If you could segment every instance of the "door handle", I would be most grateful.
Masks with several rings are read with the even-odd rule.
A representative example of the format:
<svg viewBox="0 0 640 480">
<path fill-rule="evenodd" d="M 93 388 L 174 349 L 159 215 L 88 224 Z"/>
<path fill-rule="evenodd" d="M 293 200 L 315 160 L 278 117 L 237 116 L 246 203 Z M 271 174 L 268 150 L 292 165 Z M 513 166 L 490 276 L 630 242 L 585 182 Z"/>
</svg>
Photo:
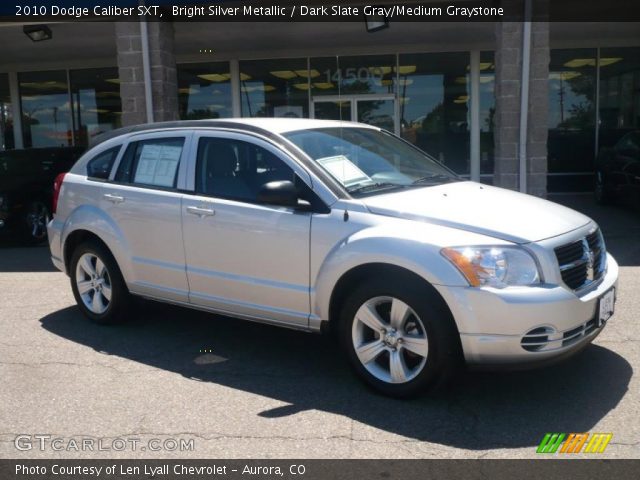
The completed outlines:
<svg viewBox="0 0 640 480">
<path fill-rule="evenodd" d="M 209 216 L 213 216 L 216 212 L 212 209 L 194 206 L 186 206 L 186 211 L 191 214 L 197 215 L 201 217 Z"/>
<path fill-rule="evenodd" d="M 117 204 L 121 203 L 125 201 L 124 197 L 112 194 L 104 194 L 103 197 L 107 200 L 115 204 Z"/>
</svg>

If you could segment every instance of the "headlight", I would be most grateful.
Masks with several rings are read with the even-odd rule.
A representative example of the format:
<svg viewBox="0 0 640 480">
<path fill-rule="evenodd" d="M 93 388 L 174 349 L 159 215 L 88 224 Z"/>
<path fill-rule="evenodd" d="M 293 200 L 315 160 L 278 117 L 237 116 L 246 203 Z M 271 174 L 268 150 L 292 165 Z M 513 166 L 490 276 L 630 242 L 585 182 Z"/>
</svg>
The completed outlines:
<svg viewBox="0 0 640 480">
<path fill-rule="evenodd" d="M 521 286 L 541 283 L 537 265 L 533 257 L 524 249 L 517 247 L 509 247 L 497 246 L 495 247 L 463 247 L 445 248 L 441 250 L 442 255 L 453 263 L 468 281 L 471 286 L 490 286 L 500 288 L 508 286 Z"/>
</svg>

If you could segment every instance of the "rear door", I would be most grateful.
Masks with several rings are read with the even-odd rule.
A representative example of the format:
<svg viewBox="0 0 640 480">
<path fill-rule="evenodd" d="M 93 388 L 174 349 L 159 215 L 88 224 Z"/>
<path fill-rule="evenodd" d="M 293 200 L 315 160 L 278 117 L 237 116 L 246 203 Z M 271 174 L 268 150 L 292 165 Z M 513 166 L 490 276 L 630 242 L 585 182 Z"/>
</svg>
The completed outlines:
<svg viewBox="0 0 640 480">
<path fill-rule="evenodd" d="M 191 133 L 187 131 L 166 131 L 159 133 L 143 134 L 132 136 L 110 181 L 102 188 L 101 206 L 115 222 L 126 242 L 125 249 L 129 256 L 129 287 L 132 292 L 149 296 L 184 302 L 188 302 L 188 294 L 181 224 L 181 201 L 185 178 L 185 159 L 187 155 Z"/>
</svg>

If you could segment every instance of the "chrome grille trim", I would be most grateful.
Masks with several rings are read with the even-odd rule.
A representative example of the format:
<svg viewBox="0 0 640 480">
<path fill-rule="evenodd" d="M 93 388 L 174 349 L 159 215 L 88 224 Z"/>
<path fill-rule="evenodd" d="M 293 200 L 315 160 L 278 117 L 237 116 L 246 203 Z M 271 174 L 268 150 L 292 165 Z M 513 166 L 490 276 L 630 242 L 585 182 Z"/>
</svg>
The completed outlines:
<svg viewBox="0 0 640 480">
<path fill-rule="evenodd" d="M 603 278 L 606 268 L 606 249 L 603 237 L 600 229 L 595 229 L 587 235 L 572 242 L 555 248 L 554 250 L 563 282 L 566 286 L 575 291 L 581 290 L 599 282 Z"/>
</svg>

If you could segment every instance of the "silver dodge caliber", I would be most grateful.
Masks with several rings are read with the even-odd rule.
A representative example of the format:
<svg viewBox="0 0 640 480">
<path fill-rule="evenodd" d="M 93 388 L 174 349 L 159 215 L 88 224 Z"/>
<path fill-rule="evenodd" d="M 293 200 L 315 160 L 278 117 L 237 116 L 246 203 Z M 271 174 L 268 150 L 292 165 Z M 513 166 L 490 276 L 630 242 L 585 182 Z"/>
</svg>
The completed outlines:
<svg viewBox="0 0 640 480">
<path fill-rule="evenodd" d="M 600 332 L 614 311 L 619 266 L 607 252 L 601 231 L 589 217 L 542 199 L 461 179 L 433 158 L 384 130 L 356 123 L 285 118 L 188 121 L 126 127 L 106 134 L 65 174 L 58 177 L 54 186 L 57 211 L 48 228 L 53 263 L 70 276 L 74 297 L 88 319 L 109 325 L 127 317 L 132 295 L 311 332 L 335 331 L 356 373 L 369 385 L 390 396 L 409 396 L 450 377 L 460 364 L 534 365 L 565 357 L 587 346 Z"/>
</svg>

